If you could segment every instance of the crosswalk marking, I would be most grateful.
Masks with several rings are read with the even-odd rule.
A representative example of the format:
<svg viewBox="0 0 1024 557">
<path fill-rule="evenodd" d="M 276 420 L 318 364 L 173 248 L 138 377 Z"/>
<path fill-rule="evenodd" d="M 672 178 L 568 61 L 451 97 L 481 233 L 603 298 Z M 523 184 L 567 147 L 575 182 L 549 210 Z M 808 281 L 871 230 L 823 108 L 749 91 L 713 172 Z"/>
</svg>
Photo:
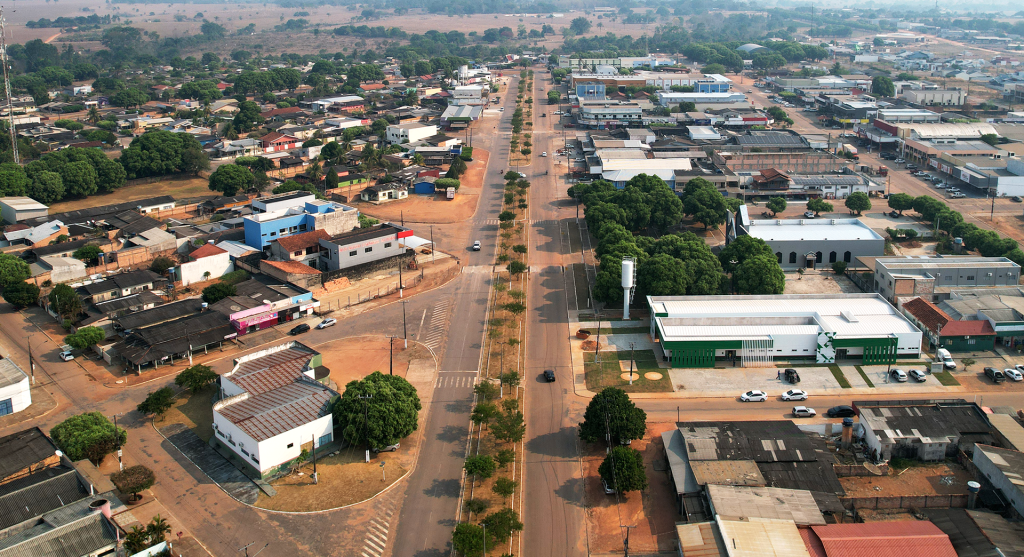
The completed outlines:
<svg viewBox="0 0 1024 557">
<path fill-rule="evenodd" d="M 447 388 L 451 389 L 460 388 L 471 388 L 475 385 L 477 372 L 443 372 L 439 374 L 434 387 L 438 389 Z"/>
<path fill-rule="evenodd" d="M 380 557 L 384 554 L 387 544 L 390 522 L 392 521 L 394 501 L 383 511 L 386 518 L 378 516 L 370 519 L 370 529 L 364 538 L 364 544 L 361 553 L 362 557 Z"/>
<path fill-rule="evenodd" d="M 494 267 L 490 265 L 474 265 L 472 266 L 467 266 L 463 267 L 463 273 L 491 273 L 494 271 Z"/>
<path fill-rule="evenodd" d="M 431 317 L 427 332 L 424 339 L 424 343 L 431 348 L 435 349 L 439 347 L 444 337 L 447 315 L 450 302 L 450 298 L 445 298 L 435 304 L 431 311 Z"/>
</svg>

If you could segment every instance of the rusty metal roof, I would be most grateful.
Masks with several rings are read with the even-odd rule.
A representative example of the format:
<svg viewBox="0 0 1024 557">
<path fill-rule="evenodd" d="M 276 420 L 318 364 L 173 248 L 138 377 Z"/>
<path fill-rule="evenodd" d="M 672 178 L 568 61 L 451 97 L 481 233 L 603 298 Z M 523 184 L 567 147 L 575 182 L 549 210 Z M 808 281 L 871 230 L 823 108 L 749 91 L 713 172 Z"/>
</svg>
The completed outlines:
<svg viewBox="0 0 1024 557">
<path fill-rule="evenodd" d="M 244 399 L 228 403 L 218 409 L 219 413 L 244 431 L 257 442 L 271 438 L 306 424 L 331 413 L 330 402 L 336 393 L 324 386 L 307 379 L 298 379 L 287 385 Z"/>
</svg>

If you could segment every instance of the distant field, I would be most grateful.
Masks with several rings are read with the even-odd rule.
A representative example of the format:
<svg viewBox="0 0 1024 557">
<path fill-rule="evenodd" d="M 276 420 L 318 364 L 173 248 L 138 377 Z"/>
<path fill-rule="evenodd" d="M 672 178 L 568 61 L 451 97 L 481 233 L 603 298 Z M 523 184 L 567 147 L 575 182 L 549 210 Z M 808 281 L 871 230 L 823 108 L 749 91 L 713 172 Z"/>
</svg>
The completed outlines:
<svg viewBox="0 0 1024 557">
<path fill-rule="evenodd" d="M 195 177 L 167 179 L 151 183 L 124 187 L 108 194 L 92 196 L 82 199 L 64 201 L 50 205 L 50 213 L 56 213 L 76 210 L 131 201 L 162 195 L 169 195 L 177 199 L 217 195 L 208 189 L 208 179 Z"/>
</svg>

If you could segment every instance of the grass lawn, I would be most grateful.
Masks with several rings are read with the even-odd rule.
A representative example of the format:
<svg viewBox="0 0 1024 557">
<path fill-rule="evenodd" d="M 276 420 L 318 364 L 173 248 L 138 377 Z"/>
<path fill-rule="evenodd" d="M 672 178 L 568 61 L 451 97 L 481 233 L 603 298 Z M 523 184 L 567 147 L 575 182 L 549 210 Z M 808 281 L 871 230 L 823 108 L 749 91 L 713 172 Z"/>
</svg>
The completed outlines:
<svg viewBox="0 0 1024 557">
<path fill-rule="evenodd" d="M 617 327 L 619 328 L 602 327 L 599 331 L 602 336 L 617 334 L 648 334 L 651 330 L 647 327 Z M 591 329 L 592 334 L 596 333 Z"/>
<path fill-rule="evenodd" d="M 162 416 L 157 417 L 154 422 L 158 429 L 174 423 L 180 423 L 193 430 L 203 441 L 208 442 L 213 435 L 212 422 L 212 397 L 215 392 L 216 387 L 212 385 L 194 394 L 189 391 L 183 392 L 175 401 L 173 406 Z"/>
<path fill-rule="evenodd" d="M 857 365 L 855 367 L 865 382 L 868 386 L 873 388 L 874 386 L 861 366 Z"/>
<path fill-rule="evenodd" d="M 939 373 L 933 373 L 932 375 L 938 380 L 941 385 L 946 386 L 959 386 L 960 384 L 958 380 L 950 373 L 948 371 L 944 371 Z"/>
<path fill-rule="evenodd" d="M 266 509 L 293 512 L 309 512 L 336 508 L 369 499 L 404 476 L 407 470 L 399 465 L 393 453 L 371 454 L 370 463 L 364 462 L 365 449 L 352 447 L 340 451 L 336 456 L 317 457 L 318 484 L 314 485 L 311 476 L 313 469 L 312 463 L 307 463 L 288 475 L 271 483 L 277 493 L 273 498 L 261 493 L 255 506 Z M 386 482 L 380 463 L 385 461 Z"/>
<path fill-rule="evenodd" d="M 620 366 L 620 361 L 629 361 L 631 353 L 627 350 L 614 352 L 609 351 L 601 353 L 601 362 L 596 364 L 594 352 L 584 353 L 586 384 L 588 389 L 597 392 L 607 387 L 618 387 L 627 392 L 672 392 L 671 380 L 666 370 L 659 369 L 656 355 L 652 350 L 634 351 L 633 357 L 640 377 L 634 380 L 632 385 L 626 380 L 621 377 L 624 372 Z M 643 375 L 648 372 L 658 372 L 662 378 L 655 380 L 646 379 Z"/>
<path fill-rule="evenodd" d="M 851 388 L 851 386 L 843 373 L 838 365 L 832 364 L 828 366 L 828 367 L 839 384 L 840 384 L 841 388 Z"/>
</svg>

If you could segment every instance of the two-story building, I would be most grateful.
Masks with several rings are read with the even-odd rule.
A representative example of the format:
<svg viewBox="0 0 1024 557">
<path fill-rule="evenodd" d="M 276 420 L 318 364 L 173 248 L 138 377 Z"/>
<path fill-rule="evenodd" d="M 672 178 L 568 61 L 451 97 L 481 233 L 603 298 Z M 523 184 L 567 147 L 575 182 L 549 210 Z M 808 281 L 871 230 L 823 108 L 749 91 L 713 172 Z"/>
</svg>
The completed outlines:
<svg viewBox="0 0 1024 557">
<path fill-rule="evenodd" d="M 935 255 L 931 256 L 891 256 L 872 258 L 861 258 L 860 263 L 873 270 L 873 289 L 894 303 L 900 297 L 921 297 L 934 303 L 949 298 L 948 292 L 950 288 L 963 289 L 979 287 L 1016 286 L 1020 279 L 1021 267 L 1008 258 L 995 257 Z"/>
<path fill-rule="evenodd" d="M 386 129 L 386 139 L 389 144 L 396 145 L 420 141 L 437 134 L 438 130 L 437 126 L 415 122 L 408 122 L 395 125 L 389 125 Z"/>
<path fill-rule="evenodd" d="M 334 271 L 353 267 L 404 254 L 403 243 L 399 240 L 413 236 L 413 230 L 390 223 L 384 223 L 369 228 L 359 229 L 346 233 L 333 236 L 329 239 L 323 239 L 319 241 L 321 253 L 320 258 L 320 268 L 326 271 Z"/>
<path fill-rule="evenodd" d="M 296 137 L 278 132 L 272 132 L 260 138 L 264 153 L 272 153 L 286 151 L 300 147 L 303 141 Z"/>
<path fill-rule="evenodd" d="M 576 122 L 582 127 L 596 129 L 642 127 L 642 109 L 638 103 L 627 101 L 601 100 L 581 100 Z"/>
<path fill-rule="evenodd" d="M 243 218 L 245 244 L 255 249 L 266 250 L 270 243 L 283 237 L 314 230 L 323 230 L 332 235 L 348 231 L 358 227 L 358 210 L 340 203 L 315 199 L 313 194 L 303 191 L 297 191 L 253 200 L 252 207 L 253 214 Z"/>
<path fill-rule="evenodd" d="M 317 268 L 320 256 L 320 240 L 327 239 L 331 237 L 325 230 L 314 230 L 281 238 L 270 243 L 270 254 L 273 259 L 281 261 L 291 261 Z"/>
</svg>

